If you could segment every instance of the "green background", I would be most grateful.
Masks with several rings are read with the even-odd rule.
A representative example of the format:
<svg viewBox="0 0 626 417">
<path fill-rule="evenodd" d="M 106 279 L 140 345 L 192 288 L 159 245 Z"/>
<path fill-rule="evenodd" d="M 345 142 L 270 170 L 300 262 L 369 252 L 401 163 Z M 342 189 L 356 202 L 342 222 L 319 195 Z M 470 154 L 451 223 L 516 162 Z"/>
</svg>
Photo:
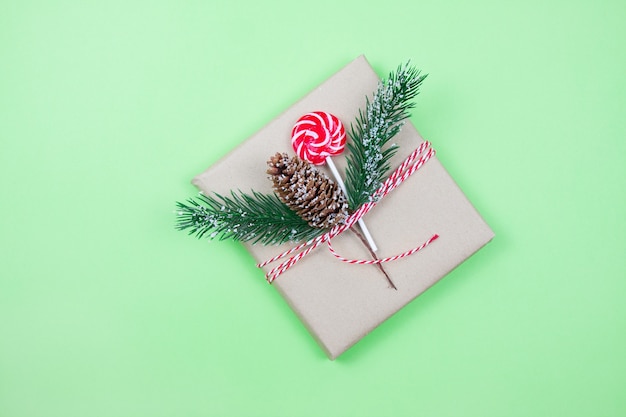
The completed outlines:
<svg viewBox="0 0 626 417">
<path fill-rule="evenodd" d="M 0 417 L 64 416 L 626 416 L 626 24 L 625 1 L 393 1 L 241 2 L 227 1 L 2 1 L 0 10 Z M 334 362 L 329 361 L 240 245 L 229 242 L 205 243 L 174 230 L 174 202 L 195 195 L 190 178 L 212 164 L 321 82 L 363 52 L 381 76 L 408 59 L 429 74 L 411 121 L 435 145 L 440 159 L 496 233 L 494 241 Z"/>
</svg>

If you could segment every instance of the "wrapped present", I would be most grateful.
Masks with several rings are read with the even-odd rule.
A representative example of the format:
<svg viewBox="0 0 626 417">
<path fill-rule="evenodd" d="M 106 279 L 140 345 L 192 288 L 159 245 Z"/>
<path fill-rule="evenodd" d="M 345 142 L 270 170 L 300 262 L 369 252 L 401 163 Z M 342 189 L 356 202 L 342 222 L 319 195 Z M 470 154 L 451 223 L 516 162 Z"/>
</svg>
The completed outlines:
<svg viewBox="0 0 626 417">
<path fill-rule="evenodd" d="M 311 242 L 299 249 L 294 241 L 276 245 L 243 243 L 265 272 L 274 287 L 283 297 L 330 358 L 334 359 L 439 280 L 492 239 L 494 234 L 435 156 L 411 123 L 407 122 L 392 139 L 398 150 L 389 161 L 392 176 L 396 169 L 398 177 L 384 193 L 371 199 L 373 206 L 351 228 L 367 228 L 377 248 L 375 261 L 371 249 L 354 233 L 324 233 L 317 244 Z M 233 190 L 254 190 L 259 193 L 270 194 L 276 191 L 266 173 L 268 160 L 277 153 L 295 154 L 292 144 L 295 124 L 307 113 L 322 111 L 334 115 L 348 127 L 356 119 L 381 81 L 362 55 L 342 69 L 280 115 L 222 159 L 194 178 L 192 182 L 206 195 L 228 195 Z M 332 158 L 339 173 L 346 173 L 346 154 L 335 154 Z M 328 165 L 319 165 L 318 169 L 332 178 Z M 311 250 L 294 263 L 293 257 L 312 246 Z M 381 270 L 381 264 L 390 280 L 386 279 Z M 405 176 L 411 166 L 415 170 Z"/>
</svg>

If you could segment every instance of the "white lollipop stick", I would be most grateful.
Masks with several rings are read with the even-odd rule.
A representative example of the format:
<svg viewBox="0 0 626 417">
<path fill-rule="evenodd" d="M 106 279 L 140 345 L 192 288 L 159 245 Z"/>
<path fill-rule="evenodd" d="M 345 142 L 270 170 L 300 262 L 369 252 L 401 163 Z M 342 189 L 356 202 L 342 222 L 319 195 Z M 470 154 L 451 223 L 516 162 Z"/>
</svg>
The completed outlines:
<svg viewBox="0 0 626 417">
<path fill-rule="evenodd" d="M 328 156 L 326 158 L 326 162 L 332 172 L 335 179 L 338 184 L 344 193 L 347 195 L 347 191 L 344 183 L 332 159 Z M 362 219 L 358 219 L 358 223 L 372 251 L 376 252 L 378 249 L 367 227 Z"/>
</svg>

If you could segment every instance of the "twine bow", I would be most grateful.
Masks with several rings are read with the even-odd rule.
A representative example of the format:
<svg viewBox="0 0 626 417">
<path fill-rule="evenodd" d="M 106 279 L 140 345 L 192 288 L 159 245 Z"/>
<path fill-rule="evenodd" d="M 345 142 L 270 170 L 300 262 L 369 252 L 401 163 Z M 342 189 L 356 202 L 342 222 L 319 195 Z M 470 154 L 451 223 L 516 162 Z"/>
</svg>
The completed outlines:
<svg viewBox="0 0 626 417">
<path fill-rule="evenodd" d="M 271 270 L 266 275 L 266 279 L 270 283 L 323 243 L 327 243 L 330 252 L 338 259 L 343 262 L 362 265 L 377 264 L 394 261 L 411 255 L 421 250 L 438 238 L 439 234 L 434 234 L 427 240 L 418 246 L 399 254 L 386 258 L 374 260 L 347 259 L 338 254 L 332 247 L 331 239 L 349 229 L 361 218 L 377 205 L 379 201 L 401 184 L 426 163 L 429 159 L 435 155 L 435 151 L 430 146 L 429 142 L 425 141 L 408 156 L 402 163 L 372 195 L 369 202 L 365 203 L 349 216 L 344 223 L 337 225 L 322 235 L 300 244 L 257 265 L 260 269 L 269 264 L 298 252 L 282 263 Z"/>
</svg>

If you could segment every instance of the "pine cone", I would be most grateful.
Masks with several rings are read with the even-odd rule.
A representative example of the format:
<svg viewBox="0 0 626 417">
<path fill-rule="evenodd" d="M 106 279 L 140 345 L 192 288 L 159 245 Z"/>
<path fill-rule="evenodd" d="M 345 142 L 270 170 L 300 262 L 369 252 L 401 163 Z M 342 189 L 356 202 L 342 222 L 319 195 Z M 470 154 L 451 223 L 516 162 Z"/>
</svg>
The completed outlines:
<svg viewBox="0 0 626 417">
<path fill-rule="evenodd" d="M 300 159 L 296 156 L 290 158 L 284 153 L 277 153 L 269 159 L 267 172 L 270 176 L 275 191 L 280 200 L 288 206 L 313 227 L 326 229 L 334 226 L 344 221 L 349 216 L 347 199 L 345 195 L 335 182 L 322 172 L 316 169 L 309 163 Z"/>
</svg>

